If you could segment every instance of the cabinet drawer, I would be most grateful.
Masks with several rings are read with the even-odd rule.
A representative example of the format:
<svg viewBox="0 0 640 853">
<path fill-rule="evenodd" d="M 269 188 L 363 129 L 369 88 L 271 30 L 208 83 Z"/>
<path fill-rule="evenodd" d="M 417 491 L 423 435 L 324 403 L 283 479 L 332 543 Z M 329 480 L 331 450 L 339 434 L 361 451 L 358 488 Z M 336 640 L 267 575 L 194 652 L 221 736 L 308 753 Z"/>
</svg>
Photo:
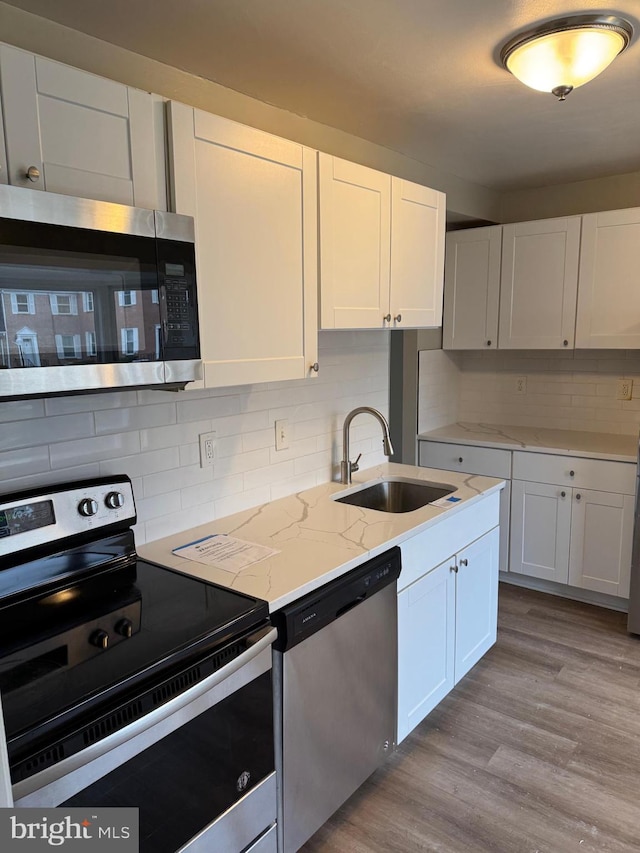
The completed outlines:
<svg viewBox="0 0 640 853">
<path fill-rule="evenodd" d="M 419 462 L 422 467 L 436 468 L 485 476 L 489 476 L 507 479 L 511 478 L 511 451 L 506 450 L 443 442 L 423 441 L 420 444 Z"/>
<path fill-rule="evenodd" d="M 603 491 L 633 495 L 635 490 L 636 465 L 631 463 L 566 456 L 559 456 L 530 452 L 515 451 L 513 455 L 513 479 Z"/>
</svg>

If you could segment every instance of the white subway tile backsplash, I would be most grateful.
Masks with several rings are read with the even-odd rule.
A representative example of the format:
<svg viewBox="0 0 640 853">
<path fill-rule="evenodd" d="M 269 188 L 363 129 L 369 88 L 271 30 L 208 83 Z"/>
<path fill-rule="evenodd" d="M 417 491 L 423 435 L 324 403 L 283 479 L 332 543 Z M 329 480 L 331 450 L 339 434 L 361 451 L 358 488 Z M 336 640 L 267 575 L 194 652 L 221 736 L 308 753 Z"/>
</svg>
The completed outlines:
<svg viewBox="0 0 640 853">
<path fill-rule="evenodd" d="M 175 402 L 161 404 L 149 405 L 103 410 L 95 413 L 96 433 L 103 434 L 129 431 L 139 429 L 164 426 L 164 425 L 176 423 L 176 409 Z"/>
<path fill-rule="evenodd" d="M 78 414 L 44 418 L 39 417 L 32 419 L 5 423 L 0 431 L 0 451 L 29 447 L 61 441 L 68 439 L 79 439 L 85 436 L 91 436 L 95 434 L 93 413 Z M 13 404 L 9 403 L 0 406 L 9 405 Z"/>
<path fill-rule="evenodd" d="M 419 410 L 419 432 L 458 420 L 465 421 L 535 426 L 628 434 L 635 434 L 640 427 L 640 387 L 637 400 L 623 401 L 616 400 L 616 384 L 619 377 L 631 378 L 640 385 L 640 353 L 636 351 L 600 350 L 596 351 L 522 352 L 496 351 L 488 353 L 478 351 L 452 354 L 433 352 L 420 353 Z M 527 390 L 525 394 L 515 394 L 515 376 L 527 376 Z M 448 399 L 450 406 L 442 405 Z"/>
<path fill-rule="evenodd" d="M 49 451 L 52 469 L 64 469 L 80 463 L 90 463 L 97 460 L 118 459 L 139 453 L 140 449 L 140 441 L 138 432 L 132 432 L 86 438 L 52 444 Z"/>
<path fill-rule="evenodd" d="M 389 332 L 320 332 L 319 347 L 320 374 L 317 379 L 175 393 L 156 390 L 125 391 L 0 404 L 0 488 L 4 493 L 36 485 L 125 472 L 133 479 L 138 512 L 137 541 L 141 543 L 317 485 L 335 475 L 342 447 L 342 425 L 346 412 L 359 405 L 372 405 L 388 415 L 388 372 Z M 372 417 L 357 418 L 352 435 L 353 457 L 362 451 L 362 465 L 384 462 L 379 427 Z M 200 468 L 198 436 L 213 429 L 216 433 L 216 458 L 213 468 Z M 275 417 L 289 419 L 291 445 L 286 451 L 275 452 Z"/>
</svg>

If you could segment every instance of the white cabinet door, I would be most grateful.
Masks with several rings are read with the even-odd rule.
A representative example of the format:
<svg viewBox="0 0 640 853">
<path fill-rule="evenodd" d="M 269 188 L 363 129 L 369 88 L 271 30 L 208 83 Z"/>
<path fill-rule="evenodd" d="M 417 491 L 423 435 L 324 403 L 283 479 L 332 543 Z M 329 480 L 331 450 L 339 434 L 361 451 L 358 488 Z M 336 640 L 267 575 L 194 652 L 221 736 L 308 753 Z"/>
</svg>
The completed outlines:
<svg viewBox="0 0 640 853">
<path fill-rule="evenodd" d="M 628 597 L 629 589 L 634 513 L 634 500 L 632 496 L 590 490 L 573 489 L 572 506 L 569 575 L 568 581 L 570 585 L 616 596 Z"/>
<path fill-rule="evenodd" d="M 510 571 L 564 584 L 568 583 L 569 552 L 571 515 L 571 489 L 558 486 L 517 480 L 512 480 Z"/>
<path fill-rule="evenodd" d="M 455 637 L 455 683 L 459 681 L 496 641 L 497 631 L 498 561 L 499 541 L 499 529 L 495 528 L 457 554 Z"/>
<path fill-rule="evenodd" d="M 173 206 L 177 212 L 195 217 L 201 345 L 205 385 L 211 387 L 302 378 L 316 375 L 312 367 L 317 358 L 317 207 L 316 152 L 300 145 L 175 102 L 170 103 L 170 127 Z"/>
<path fill-rule="evenodd" d="M 578 265 L 580 245 L 580 216 L 504 225 L 503 231 L 499 332 L 499 347 L 510 349 L 560 349 L 574 346 Z"/>
<path fill-rule="evenodd" d="M 393 328 L 428 327 L 442 326 L 442 313 L 445 223 L 446 207 L 444 194 L 426 187 L 392 176 L 390 306 Z"/>
<path fill-rule="evenodd" d="M 390 273 L 390 254 L 391 178 L 387 174 L 325 154 L 319 153 L 319 208 L 321 299 L 321 329 L 353 328 L 388 328 Z"/>
<path fill-rule="evenodd" d="M 583 215 L 576 332 L 576 348 L 640 348 L 640 288 L 638 284 L 640 265 L 640 208 Z"/>
<path fill-rule="evenodd" d="M 161 98 L 3 44 L 0 48 L 0 71 L 8 166 L 9 183 L 30 188 L 150 208 L 166 208 L 165 172 Z M 26 171 L 33 166 L 41 173 L 39 179 L 30 181 Z"/>
<path fill-rule="evenodd" d="M 447 694 L 454 686 L 455 590 L 454 558 L 452 558 L 431 571 L 398 594 L 398 743 L 406 737 Z"/>
<path fill-rule="evenodd" d="M 502 235 L 502 226 L 491 226 L 451 232 L 446 235 L 443 349 L 497 349 Z"/>
</svg>

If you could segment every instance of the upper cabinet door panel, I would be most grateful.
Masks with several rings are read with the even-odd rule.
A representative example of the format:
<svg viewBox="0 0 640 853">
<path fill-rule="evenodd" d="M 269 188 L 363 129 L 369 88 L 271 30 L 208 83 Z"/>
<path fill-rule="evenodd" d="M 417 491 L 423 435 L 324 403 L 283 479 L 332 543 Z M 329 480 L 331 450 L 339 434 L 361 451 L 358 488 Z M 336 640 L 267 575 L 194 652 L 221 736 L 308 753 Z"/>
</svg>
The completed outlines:
<svg viewBox="0 0 640 853">
<path fill-rule="evenodd" d="M 389 312 L 391 183 L 391 176 L 320 152 L 319 157 L 321 311 L 321 328 L 380 328 L 387 325 L 384 318 Z"/>
<path fill-rule="evenodd" d="M 205 366 L 205 385 L 220 386 L 299 378 L 315 374 L 309 370 L 317 355 L 317 201 L 315 152 L 302 146 L 180 104 L 170 104 L 174 206 L 177 212 L 195 216 L 202 356 Z"/>
<path fill-rule="evenodd" d="M 578 262 L 580 247 L 580 216 L 504 225 L 503 233 L 500 308 L 500 348 L 515 349 L 560 349 L 574 346 Z"/>
<path fill-rule="evenodd" d="M 583 217 L 576 334 L 576 348 L 640 348 L 640 288 L 638 284 L 640 265 L 640 207 L 631 209 L 588 214 Z"/>
<path fill-rule="evenodd" d="M 498 348 L 498 323 L 502 234 L 502 225 L 450 232 L 446 238 L 443 349 L 465 349 Z"/>
<path fill-rule="evenodd" d="M 426 187 L 393 176 L 392 181 L 390 311 L 394 328 L 435 327 L 442 325 L 442 307 L 444 264 L 444 244 L 446 207 L 444 194 Z"/>
<path fill-rule="evenodd" d="M 154 110 L 154 96 L 106 79 L 3 45 L 0 49 L 0 67 L 10 183 L 31 188 L 145 207 L 165 207 L 164 187 L 164 152 L 158 149 L 157 119 Z M 39 180 L 30 181 L 26 173 L 34 165 L 41 173 Z"/>
</svg>

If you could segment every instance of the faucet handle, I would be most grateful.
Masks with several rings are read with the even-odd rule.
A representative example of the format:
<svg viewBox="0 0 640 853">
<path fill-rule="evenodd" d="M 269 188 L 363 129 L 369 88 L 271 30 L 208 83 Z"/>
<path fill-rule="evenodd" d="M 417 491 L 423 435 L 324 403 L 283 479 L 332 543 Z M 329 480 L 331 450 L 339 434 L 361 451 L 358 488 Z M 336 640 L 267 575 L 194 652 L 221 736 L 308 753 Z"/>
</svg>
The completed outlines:
<svg viewBox="0 0 640 853">
<path fill-rule="evenodd" d="M 350 463 L 350 471 L 351 473 L 356 472 L 360 469 L 358 464 L 362 454 L 360 453 L 356 459 L 355 461 Z"/>
</svg>

